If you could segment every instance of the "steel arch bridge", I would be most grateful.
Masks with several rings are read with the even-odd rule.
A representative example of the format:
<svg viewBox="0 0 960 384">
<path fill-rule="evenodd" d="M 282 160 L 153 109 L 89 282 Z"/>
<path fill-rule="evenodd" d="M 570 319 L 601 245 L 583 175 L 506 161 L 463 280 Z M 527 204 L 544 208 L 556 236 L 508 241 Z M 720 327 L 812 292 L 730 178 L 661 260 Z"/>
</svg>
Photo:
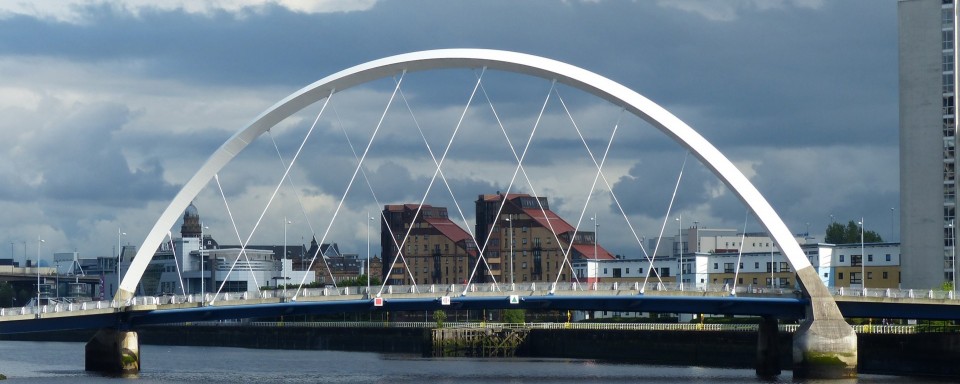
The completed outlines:
<svg viewBox="0 0 960 384">
<path fill-rule="evenodd" d="M 541 78 L 578 89 L 607 101 L 645 121 L 688 150 L 719 178 L 749 209 L 778 245 L 796 274 L 810 303 L 806 311 L 807 322 L 798 334 L 796 343 L 801 350 L 834 355 L 840 351 L 843 363 L 856 366 L 856 336 L 843 319 L 838 307 L 787 227 L 768 202 L 742 172 L 715 147 L 696 131 L 667 110 L 638 93 L 605 77 L 581 68 L 551 59 L 515 52 L 480 49 L 440 49 L 402 54 L 368 62 L 337 72 L 299 90 L 267 109 L 246 126 L 227 140 L 187 182 L 164 211 L 144 240 L 120 284 L 116 298 L 121 302 L 131 300 L 142 276 L 165 236 L 191 202 L 216 175 L 254 140 L 288 117 L 341 91 L 382 78 L 420 71 L 454 68 L 477 68 L 498 70 Z"/>
</svg>

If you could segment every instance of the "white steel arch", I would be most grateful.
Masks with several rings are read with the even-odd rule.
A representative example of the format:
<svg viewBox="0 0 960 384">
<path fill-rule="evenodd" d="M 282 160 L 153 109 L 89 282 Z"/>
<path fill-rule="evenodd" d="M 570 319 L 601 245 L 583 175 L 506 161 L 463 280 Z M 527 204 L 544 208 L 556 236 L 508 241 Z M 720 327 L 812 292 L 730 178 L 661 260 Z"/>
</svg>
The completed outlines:
<svg viewBox="0 0 960 384">
<path fill-rule="evenodd" d="M 132 297 L 139 280 L 168 231 L 199 192 L 217 173 L 251 142 L 276 124 L 302 109 L 339 91 L 371 81 L 405 72 L 447 68 L 487 68 L 529 75 L 556 81 L 592 94 L 623 108 L 651 124 L 688 149 L 729 187 L 751 210 L 779 246 L 810 296 L 816 298 L 826 298 L 830 304 L 824 306 L 814 305 L 813 316 L 823 311 L 839 315 L 839 311 L 794 237 L 767 201 L 740 171 L 718 150 L 697 132 L 668 111 L 631 89 L 600 75 L 572 65 L 550 59 L 516 52 L 480 49 L 444 49 L 408 53 L 375 60 L 346 69 L 326 77 L 297 91 L 269 108 L 258 116 L 246 127 L 235 134 L 220 147 L 184 186 L 162 214 L 140 247 L 119 288 L 118 299 L 125 301 Z"/>
</svg>

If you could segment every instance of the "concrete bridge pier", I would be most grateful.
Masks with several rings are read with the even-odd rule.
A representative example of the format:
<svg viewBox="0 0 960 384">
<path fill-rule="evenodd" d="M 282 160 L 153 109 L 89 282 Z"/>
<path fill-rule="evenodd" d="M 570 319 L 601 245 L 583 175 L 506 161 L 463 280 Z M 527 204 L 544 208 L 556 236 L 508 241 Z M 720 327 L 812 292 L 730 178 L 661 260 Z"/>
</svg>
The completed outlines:
<svg viewBox="0 0 960 384">
<path fill-rule="evenodd" d="M 764 317 L 759 325 L 758 330 L 757 357 L 755 369 L 757 376 L 762 377 L 773 377 L 781 374 L 780 360 L 779 333 L 778 320 L 773 317 Z"/>
<path fill-rule="evenodd" d="M 813 378 L 848 378 L 857 376 L 857 336 L 852 327 L 843 319 L 808 319 L 802 323 L 793 336 L 793 351 L 794 377 Z"/>
<path fill-rule="evenodd" d="M 140 369 L 139 341 L 137 333 L 133 331 L 106 328 L 99 330 L 85 346 L 85 370 L 121 375 L 138 374 Z"/>
<path fill-rule="evenodd" d="M 805 277 L 801 281 L 804 291 L 811 301 L 807 307 L 805 319 L 793 335 L 793 369 L 794 377 L 811 378 L 851 378 L 857 376 L 858 353 L 857 346 L 857 336 L 854 330 L 845 320 L 830 293 L 824 285 L 812 278 L 817 278 L 812 266 L 798 271 L 798 276 Z M 804 284 L 811 281 L 816 283 Z"/>
</svg>

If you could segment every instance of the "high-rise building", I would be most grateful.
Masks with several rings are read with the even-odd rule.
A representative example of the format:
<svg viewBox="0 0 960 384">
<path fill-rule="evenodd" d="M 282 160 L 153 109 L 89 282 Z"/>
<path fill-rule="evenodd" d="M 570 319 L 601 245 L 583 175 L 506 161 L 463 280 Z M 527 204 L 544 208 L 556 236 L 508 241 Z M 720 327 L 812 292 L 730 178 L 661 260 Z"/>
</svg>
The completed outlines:
<svg viewBox="0 0 960 384">
<path fill-rule="evenodd" d="M 957 77 L 957 58 L 955 54 L 957 46 L 957 7 L 954 0 L 900 0 L 898 4 L 899 34 L 900 152 L 902 275 L 902 288 L 928 288 L 953 279 L 954 269 L 955 233 L 956 193 L 956 143 L 955 138 L 957 127 L 955 104 Z"/>
</svg>

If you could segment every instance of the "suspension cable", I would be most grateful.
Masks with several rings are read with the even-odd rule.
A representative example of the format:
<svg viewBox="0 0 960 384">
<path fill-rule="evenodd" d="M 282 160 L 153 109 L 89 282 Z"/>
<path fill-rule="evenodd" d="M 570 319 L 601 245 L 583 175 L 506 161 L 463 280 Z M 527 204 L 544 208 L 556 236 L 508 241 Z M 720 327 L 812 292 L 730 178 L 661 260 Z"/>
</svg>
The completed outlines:
<svg viewBox="0 0 960 384">
<path fill-rule="evenodd" d="M 182 294 L 185 296 L 186 294 L 180 267 L 177 257 L 176 250 L 173 240 L 172 233 L 171 231 L 168 231 L 168 238 L 171 249 L 175 263 L 176 270 L 179 284 L 181 289 Z"/>
<path fill-rule="evenodd" d="M 386 115 L 396 96 L 400 83 L 399 81 L 386 105 L 384 110 L 380 117 L 378 122 L 355 169 L 347 186 L 321 239 L 321 245 L 325 241 L 338 214 L 359 172 L 376 136 L 381 128 Z M 294 301 L 299 295 L 306 278 L 305 274 L 293 297 Z M 314 263 L 320 250 L 319 246 L 317 251 L 312 258 L 307 270 L 311 270 Z M 401 82 L 406 73 L 405 70 L 401 72 Z M 335 90 L 331 90 L 331 97 L 334 91 Z"/>
<path fill-rule="evenodd" d="M 288 179 L 295 194 L 302 213 L 307 224 L 309 230 L 312 235 L 316 233 L 312 225 L 309 214 L 307 213 L 299 191 L 296 186 L 292 173 L 288 178 Z M 287 165 L 272 134 L 272 131 L 267 131 L 270 137 L 282 166 L 286 169 Z M 325 259 L 321 258 L 321 260 L 327 268 L 326 268 L 335 288 L 337 287 L 335 278 L 333 276 L 332 271 Z M 303 255 L 301 255 L 301 262 L 303 258 Z"/>
<path fill-rule="evenodd" d="M 655 245 L 653 258 L 649 260 L 649 266 L 645 277 L 643 286 L 641 288 L 640 293 L 643 294 L 650 275 L 650 269 L 654 269 L 653 261 L 655 260 L 664 231 L 666 224 L 669 219 L 672 210 L 683 173 L 688 158 L 689 152 L 688 150 L 685 154 L 673 193 L 671 197 L 657 241 Z M 682 269 L 682 262 L 681 260 L 681 267 Z"/>
<path fill-rule="evenodd" d="M 239 262 L 241 254 L 246 261 L 258 293 L 259 295 L 261 293 L 260 286 L 253 271 L 252 266 L 246 252 L 245 246 L 246 244 L 240 248 L 242 249 L 231 265 L 227 273 L 227 278 L 231 275 L 236 265 Z M 219 180 L 219 174 L 215 174 L 214 177 L 215 180 L 223 201 L 229 218 L 239 241 L 242 241 L 236 222 L 233 216 L 221 184 Z M 210 304 L 212 305 L 216 300 L 226 283 L 228 279 L 224 277 L 224 279 L 211 300 Z"/>
<path fill-rule="evenodd" d="M 743 245 L 745 238 L 747 227 L 747 223 L 749 216 L 749 209 L 745 214 L 744 227 L 743 231 L 741 235 L 741 239 L 738 251 L 738 260 L 736 268 L 733 282 L 733 286 L 730 293 L 734 296 L 736 295 L 736 290 L 738 279 L 738 275 L 740 271 L 740 267 L 742 259 L 743 249 Z"/>
<path fill-rule="evenodd" d="M 556 79 L 552 79 L 551 85 L 543 102 L 538 116 L 533 126 L 522 151 L 520 155 L 518 155 L 506 132 L 501 120 L 496 112 L 491 100 L 482 85 L 481 90 L 493 112 L 496 117 L 498 124 L 517 163 L 510 182 L 507 188 L 507 194 L 501 199 L 501 203 L 497 213 L 498 221 L 504 207 L 517 177 L 520 172 L 526 173 L 522 165 L 523 161 L 529 150 L 530 145 L 540 124 L 556 84 Z M 471 278 L 467 281 L 472 281 L 480 262 L 486 259 L 479 257 L 471 273 Z M 489 241 L 489 239 L 493 236 L 487 236 L 484 246 L 481 250 L 481 256 Z M 533 186 L 528 176 L 527 178 L 528 184 L 533 192 Z M 461 295 L 466 295 L 467 287 L 465 287 Z M 549 225 L 550 220 L 546 220 Z M 560 244 L 558 239 L 556 244 Z M 539 199 L 536 199 L 539 205 Z M 490 232 L 492 233 L 492 227 Z M 495 277 L 494 281 L 496 285 Z"/>
<path fill-rule="evenodd" d="M 412 224 L 420 217 L 420 213 L 425 202 L 433 186 L 452 145 L 454 140 L 463 124 L 465 117 L 476 94 L 482 79 L 482 73 L 479 80 L 477 80 L 457 123 L 440 159 L 437 166 L 412 219 Z M 405 244 L 415 225 L 410 225 L 406 233 L 403 243 Z M 413 281 L 414 290 L 416 291 L 417 287 L 416 280 L 407 267 L 407 271 Z M 381 294 L 386 284 L 386 278 L 381 287 L 380 292 Z"/>
</svg>

